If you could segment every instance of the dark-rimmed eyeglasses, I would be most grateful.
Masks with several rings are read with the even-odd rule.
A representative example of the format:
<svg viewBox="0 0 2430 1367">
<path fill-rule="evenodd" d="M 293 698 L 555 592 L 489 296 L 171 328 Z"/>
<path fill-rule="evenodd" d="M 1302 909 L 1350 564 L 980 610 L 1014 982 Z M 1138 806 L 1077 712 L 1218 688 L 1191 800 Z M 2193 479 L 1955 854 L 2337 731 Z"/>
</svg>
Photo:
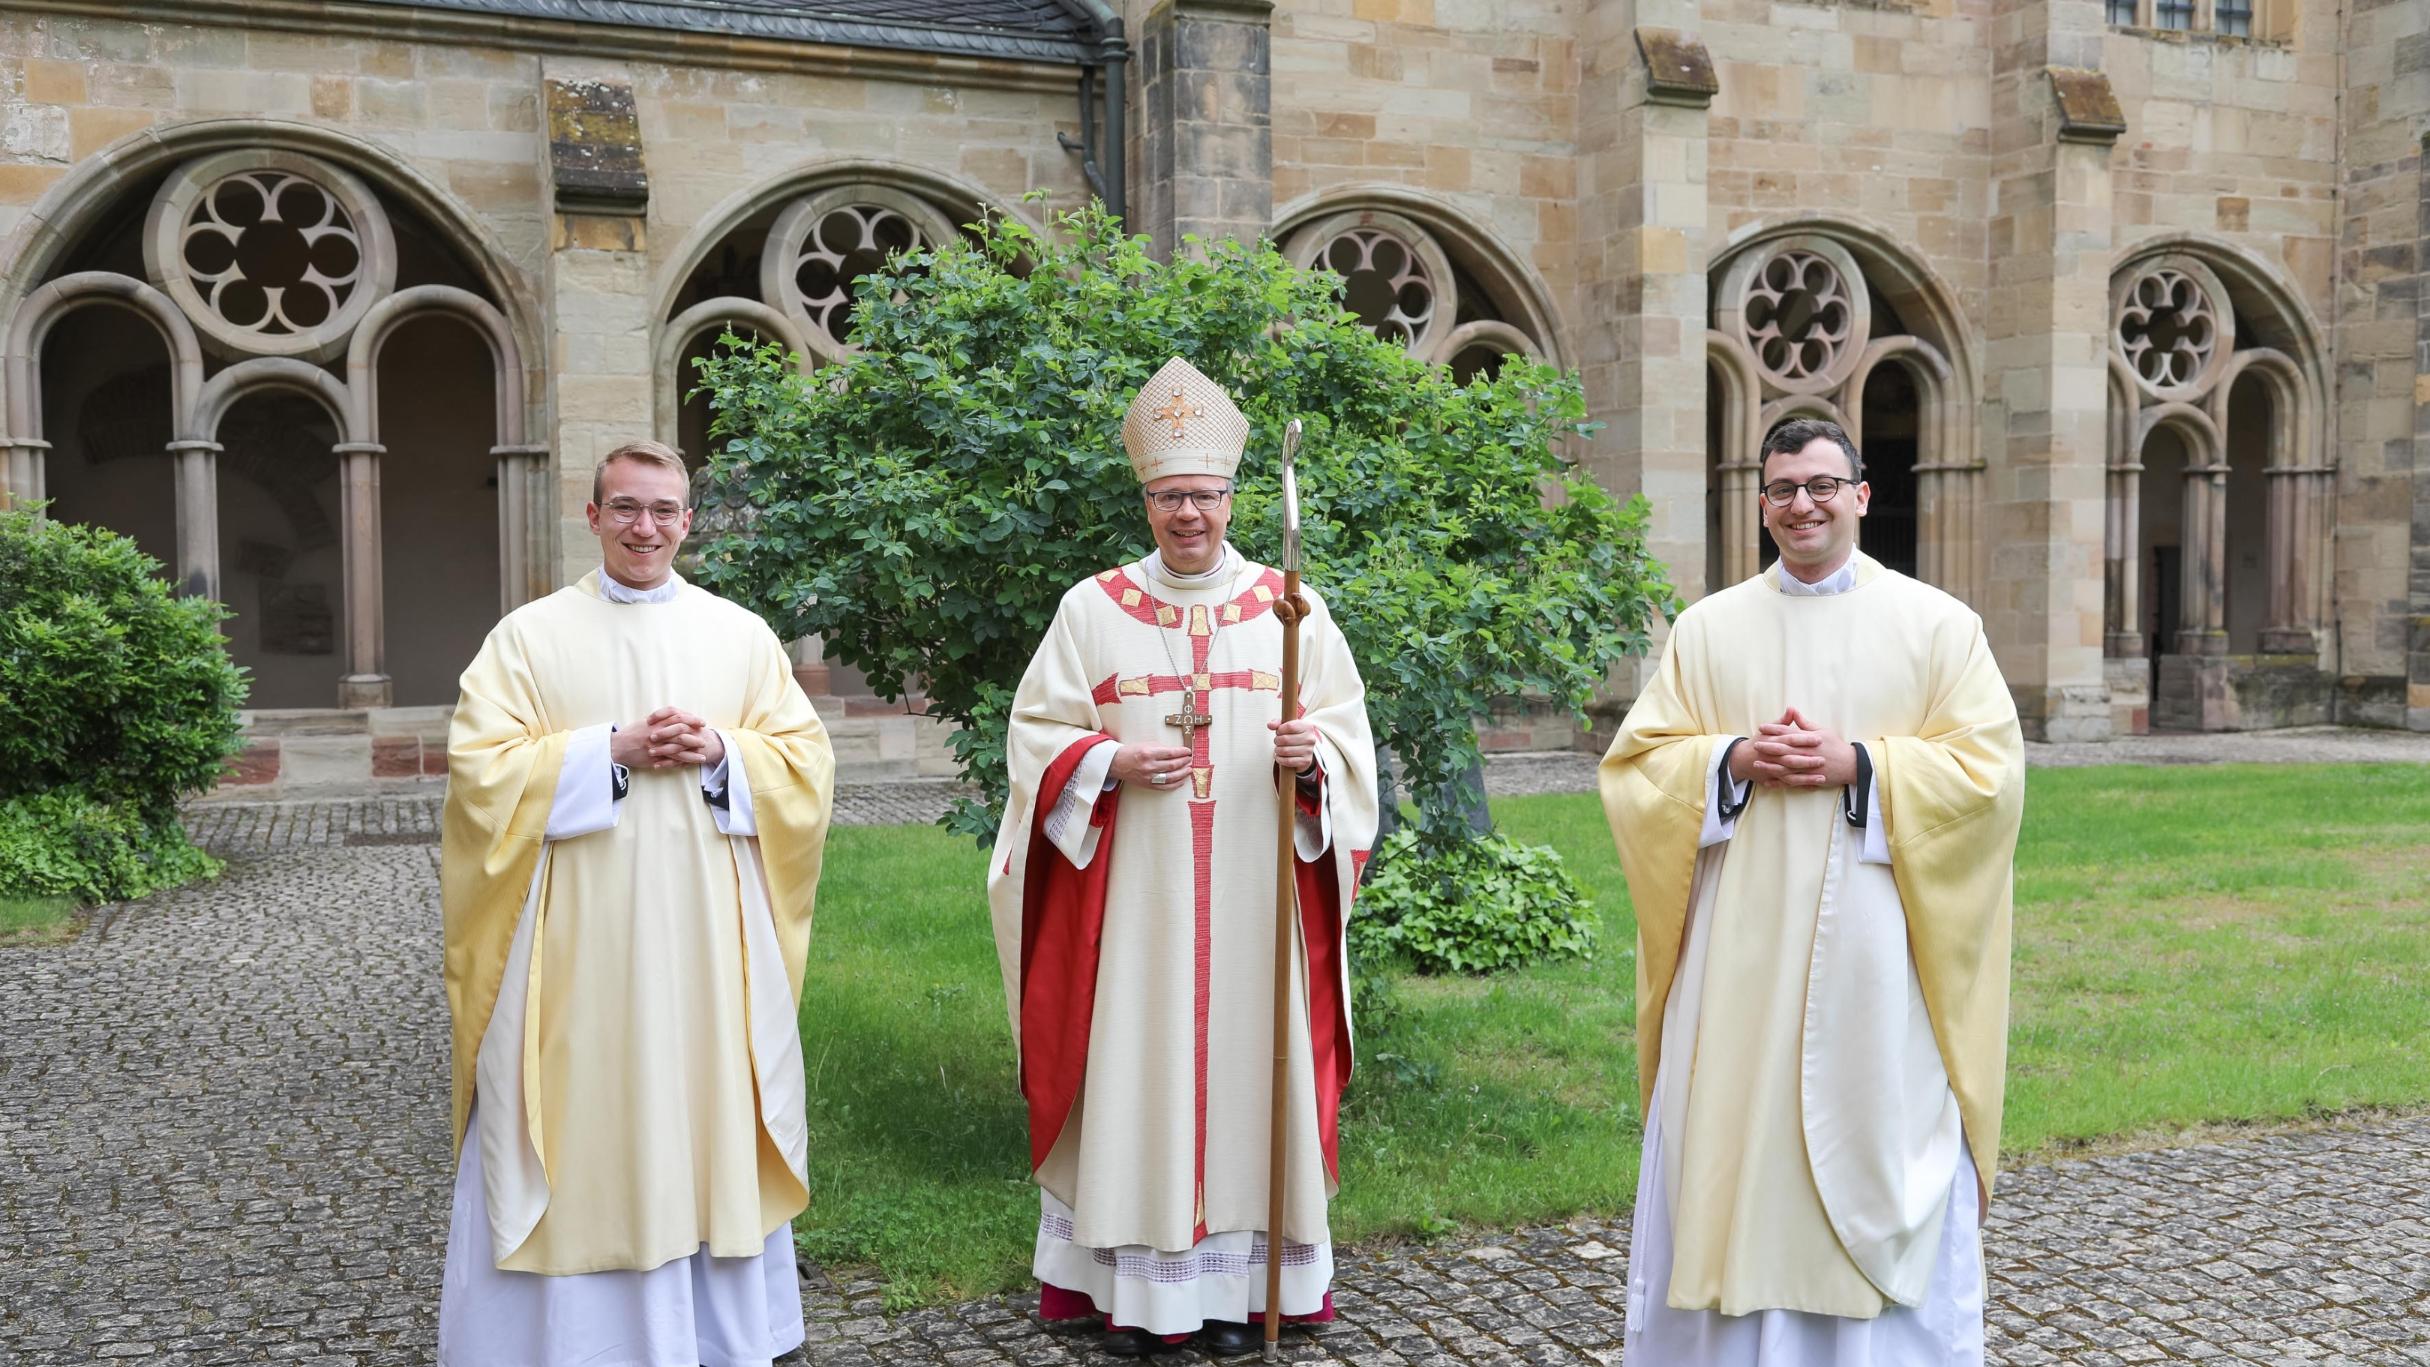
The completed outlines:
<svg viewBox="0 0 2430 1367">
<path fill-rule="evenodd" d="M 1168 513 L 1177 512 L 1186 501 L 1202 512 L 1210 512 L 1219 507 L 1230 491 L 1226 490 L 1196 490 L 1192 491 L 1162 491 L 1146 493 L 1145 497 L 1158 510 Z"/>
<path fill-rule="evenodd" d="M 630 500 L 616 499 L 605 504 L 602 509 L 608 518 L 619 525 L 632 525 L 646 513 L 659 527 L 675 526 L 686 510 L 682 505 L 670 502 L 663 502 L 645 505 Z"/>
<path fill-rule="evenodd" d="M 1762 493 L 1767 502 L 1776 507 L 1786 507 L 1792 503 L 1797 492 L 1802 488 L 1816 506 L 1830 502 L 1843 487 L 1856 482 L 1836 477 L 1817 476 L 1801 484 L 1785 480 L 1779 481 L 1763 486 Z"/>
</svg>

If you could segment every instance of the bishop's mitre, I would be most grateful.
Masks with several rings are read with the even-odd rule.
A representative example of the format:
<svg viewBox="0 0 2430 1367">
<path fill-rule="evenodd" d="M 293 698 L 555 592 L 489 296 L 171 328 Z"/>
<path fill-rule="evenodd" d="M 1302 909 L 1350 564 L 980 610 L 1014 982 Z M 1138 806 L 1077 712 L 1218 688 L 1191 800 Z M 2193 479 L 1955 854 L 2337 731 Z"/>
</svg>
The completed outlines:
<svg viewBox="0 0 2430 1367">
<path fill-rule="evenodd" d="M 1139 391 L 1127 411 L 1123 427 L 1124 445 L 1137 477 L 1142 484 L 1178 475 L 1206 475 L 1231 480 L 1243 455 L 1250 423 L 1223 388 L 1180 357 L 1169 360 Z"/>
</svg>

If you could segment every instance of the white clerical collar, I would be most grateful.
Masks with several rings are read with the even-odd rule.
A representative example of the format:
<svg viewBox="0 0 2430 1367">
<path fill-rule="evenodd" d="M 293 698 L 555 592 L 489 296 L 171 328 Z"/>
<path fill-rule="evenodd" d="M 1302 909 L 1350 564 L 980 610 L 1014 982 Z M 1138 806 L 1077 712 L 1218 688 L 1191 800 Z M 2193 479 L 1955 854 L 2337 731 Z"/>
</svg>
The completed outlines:
<svg viewBox="0 0 2430 1367">
<path fill-rule="evenodd" d="M 1841 568 L 1819 581 L 1811 583 L 1798 579 L 1789 569 L 1785 561 L 1775 561 L 1776 575 L 1781 591 L 1788 596 L 1830 596 L 1847 592 L 1856 586 L 1857 560 L 1853 554 Z"/>
<path fill-rule="evenodd" d="M 1238 561 L 1236 553 L 1227 540 L 1216 563 L 1209 570 L 1196 574 L 1183 574 L 1173 570 L 1164 562 L 1160 550 L 1151 550 L 1141 563 L 1144 575 L 1179 590 L 1193 590 L 1224 587 L 1238 571 Z"/>
<path fill-rule="evenodd" d="M 639 589 L 625 585 L 606 572 L 603 566 L 598 577 L 602 597 L 611 602 L 632 604 L 637 603 L 661 603 L 673 600 L 680 592 L 684 584 L 680 577 L 671 573 L 665 582 L 652 589 Z"/>
</svg>

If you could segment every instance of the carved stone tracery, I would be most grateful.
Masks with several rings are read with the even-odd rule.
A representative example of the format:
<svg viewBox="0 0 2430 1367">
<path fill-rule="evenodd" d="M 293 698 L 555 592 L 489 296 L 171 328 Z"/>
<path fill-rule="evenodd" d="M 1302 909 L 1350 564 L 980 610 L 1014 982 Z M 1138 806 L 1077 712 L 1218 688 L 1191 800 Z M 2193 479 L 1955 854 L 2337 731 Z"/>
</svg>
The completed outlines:
<svg viewBox="0 0 2430 1367">
<path fill-rule="evenodd" d="M 804 197 L 787 206 L 771 228 L 761 258 L 761 299 L 793 319 L 818 360 L 832 362 L 851 354 L 850 335 L 854 288 L 860 277 L 883 267 L 889 255 L 921 248 L 935 248 L 953 239 L 956 232 L 950 219 L 920 197 L 878 184 L 847 184 Z"/>
<path fill-rule="evenodd" d="M 333 166 L 289 152 L 226 152 L 189 163 L 173 174 L 151 206 L 144 236 L 146 272 L 191 318 L 207 346 L 227 357 L 282 356 L 323 361 L 342 352 L 348 336 L 369 308 L 395 286 L 396 253 L 387 214 L 362 181 Z"/>
<path fill-rule="evenodd" d="M 1411 217 L 1374 207 L 1332 212 L 1289 232 L 1284 254 L 1302 269 L 1327 269 L 1345 279 L 1345 305 L 1380 338 L 1400 344 L 1413 355 L 1467 374 L 1480 369 L 1480 347 L 1541 358 L 1546 352 L 1539 340 L 1506 319 L 1497 302 L 1482 288 L 1466 288 L 1436 234 Z"/>
<path fill-rule="evenodd" d="M 1871 301 L 1862 270 L 1844 246 L 1824 236 L 1796 236 L 1780 240 L 1737 257 L 1723 273 L 1715 294 L 1715 326 L 1749 351 L 1767 387 L 1784 394 L 1825 396 L 1845 386 L 1871 337 Z"/>
<path fill-rule="evenodd" d="M 2235 347 L 2234 312 L 2215 273 L 2191 259 L 2163 257 L 2120 279 L 2113 285 L 2112 345 L 2120 352 L 2142 393 L 2157 402 L 2192 402 L 2211 386 Z"/>
<path fill-rule="evenodd" d="M 2257 644 L 2264 653 L 2307 655 L 2317 650 L 2324 612 L 2319 565 L 2326 560 L 2332 469 L 2319 459 L 2317 380 L 2298 356 L 2239 337 L 2240 318 L 2220 270 L 2191 251 L 2171 249 L 2132 262 L 2113 277 L 2110 339 L 2112 416 L 2106 558 L 2105 645 L 2112 658 L 2135 659 L 2150 651 L 2189 657 L 2218 657 L 2227 654 L 2229 400 L 2246 375 L 2266 387 L 2272 411 L 2265 462 L 2267 593 Z M 2160 623 L 2160 640 L 2145 636 L 2141 489 L 2145 441 L 2164 427 L 2185 443 L 2178 621 Z M 2206 701 L 2173 696 L 2153 698 L 2155 715 L 2167 710 L 2178 724 L 2210 726 L 2220 722 Z M 2162 670 L 2162 689 L 2192 676 L 2186 666 Z M 2277 316 L 2278 334 L 2301 339 L 2297 318 Z"/>
</svg>

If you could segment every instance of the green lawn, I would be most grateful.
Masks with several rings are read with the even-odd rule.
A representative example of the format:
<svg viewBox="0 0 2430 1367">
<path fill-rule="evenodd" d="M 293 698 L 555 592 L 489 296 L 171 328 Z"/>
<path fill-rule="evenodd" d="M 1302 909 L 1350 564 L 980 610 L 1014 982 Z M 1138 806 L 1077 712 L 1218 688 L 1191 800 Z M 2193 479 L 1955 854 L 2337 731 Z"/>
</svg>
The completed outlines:
<svg viewBox="0 0 2430 1367">
<path fill-rule="evenodd" d="M 2430 947 L 2430 766 L 2235 766 L 2034 771 L 2020 869 L 2006 1146 L 2013 1161 L 2096 1140 L 2430 1100 L 2430 997 L 2419 985 Z M 814 1196 L 800 1239 L 815 1259 L 882 1268 L 896 1305 L 1012 1287 L 1025 1279 L 1037 1212 L 999 980 L 982 893 L 982 853 L 929 828 L 843 828 L 833 834 L 803 1009 Z M 1540 967 L 1488 980 L 1401 979 L 1382 1018 L 1359 1022 L 1359 1069 L 1343 1114 L 1345 1184 L 1332 1224 L 1340 1241 L 1624 1211 L 1632 1197 L 1637 1156 L 1631 910 L 1599 808 L 1591 795 L 1497 801 L 1505 830 L 1559 848 L 1600 909 L 1604 947 L 1595 963 Z"/>
<path fill-rule="evenodd" d="M 71 898 L 21 897 L 0 893 L 0 947 L 59 943 L 73 936 L 76 905 Z"/>
</svg>

